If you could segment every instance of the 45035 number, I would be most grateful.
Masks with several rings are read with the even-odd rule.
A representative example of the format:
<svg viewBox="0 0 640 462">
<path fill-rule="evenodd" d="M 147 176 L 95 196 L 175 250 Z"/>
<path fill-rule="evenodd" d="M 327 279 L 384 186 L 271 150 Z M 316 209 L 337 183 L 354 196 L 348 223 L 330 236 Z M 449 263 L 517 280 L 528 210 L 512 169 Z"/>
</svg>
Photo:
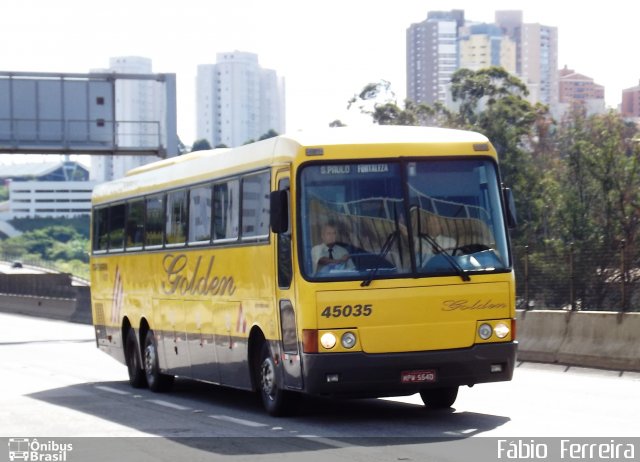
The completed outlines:
<svg viewBox="0 0 640 462">
<path fill-rule="evenodd" d="M 321 316 L 328 318 L 335 317 L 357 317 L 364 316 L 366 317 L 371 315 L 373 311 L 373 304 L 360 304 L 350 305 L 340 305 L 328 306 L 322 311 Z"/>
</svg>

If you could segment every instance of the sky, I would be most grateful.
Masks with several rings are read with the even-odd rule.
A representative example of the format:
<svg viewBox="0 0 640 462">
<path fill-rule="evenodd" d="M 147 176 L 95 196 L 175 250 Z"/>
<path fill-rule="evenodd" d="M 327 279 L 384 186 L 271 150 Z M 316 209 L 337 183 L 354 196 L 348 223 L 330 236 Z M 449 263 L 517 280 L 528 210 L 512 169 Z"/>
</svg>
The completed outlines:
<svg viewBox="0 0 640 462">
<path fill-rule="evenodd" d="M 639 85 L 640 72 L 638 19 L 640 15 L 640 3 L 635 0 L 611 0 L 607 2 L 576 0 L 395 0 L 208 0 L 111 0 L 104 2 L 89 0 L 0 0 L 0 71 L 87 73 L 92 69 L 108 67 L 110 58 L 117 56 L 140 56 L 152 58 L 154 73 L 176 73 L 177 79 L 178 136 L 188 146 L 196 139 L 195 84 L 198 64 L 215 64 L 217 53 L 237 50 L 256 53 L 263 68 L 273 69 L 286 80 L 286 131 L 326 126 L 336 118 L 352 124 L 361 122 L 365 117 L 346 109 L 348 99 L 370 82 L 388 80 L 400 103 L 406 97 L 405 52 L 406 30 L 410 25 L 425 20 L 428 11 L 462 9 L 466 19 L 481 22 L 494 22 L 495 10 L 523 10 L 524 22 L 559 27 L 559 67 L 567 66 L 605 86 L 607 106 L 616 107 L 621 102 L 621 90 Z"/>
</svg>

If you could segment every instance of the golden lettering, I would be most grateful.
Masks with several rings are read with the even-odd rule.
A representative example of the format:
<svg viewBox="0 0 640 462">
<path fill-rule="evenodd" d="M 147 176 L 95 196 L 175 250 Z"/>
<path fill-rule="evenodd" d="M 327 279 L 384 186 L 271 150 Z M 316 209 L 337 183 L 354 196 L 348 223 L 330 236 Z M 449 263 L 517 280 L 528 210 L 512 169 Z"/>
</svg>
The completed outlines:
<svg viewBox="0 0 640 462">
<path fill-rule="evenodd" d="M 207 265 L 207 270 L 201 273 L 202 263 L 202 256 L 198 257 L 191 275 L 188 266 L 188 257 L 184 254 L 167 254 L 163 260 L 163 268 L 166 274 L 166 280 L 162 282 L 161 286 L 165 294 L 170 295 L 209 295 L 213 296 L 218 295 L 231 295 L 235 292 L 236 287 L 232 276 L 213 276 L 215 256 L 211 256 Z"/>
<path fill-rule="evenodd" d="M 472 310 L 504 309 L 508 307 L 505 303 L 493 302 L 491 299 L 487 300 L 478 300 L 472 301 L 464 299 L 459 299 L 455 300 L 447 300 L 443 302 L 442 311 L 452 311 L 459 310 L 461 311 Z"/>
</svg>

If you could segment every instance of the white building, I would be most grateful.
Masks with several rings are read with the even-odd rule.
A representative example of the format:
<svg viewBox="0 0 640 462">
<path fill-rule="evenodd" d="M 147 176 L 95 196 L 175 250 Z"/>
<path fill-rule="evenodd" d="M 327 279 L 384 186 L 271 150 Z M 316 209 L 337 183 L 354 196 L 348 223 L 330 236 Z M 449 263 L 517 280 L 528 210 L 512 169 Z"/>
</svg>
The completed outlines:
<svg viewBox="0 0 640 462">
<path fill-rule="evenodd" d="M 89 214 L 91 210 L 91 194 L 96 181 L 89 181 L 89 173 L 87 169 L 77 162 L 47 162 L 12 165 L 1 178 L 9 183 L 9 192 L 8 211 L 2 214 L 3 219 L 43 217 L 70 217 Z"/>
<path fill-rule="evenodd" d="M 257 54 L 236 51 L 227 53 L 217 53 L 217 63 L 198 65 L 197 86 L 197 139 L 207 139 L 212 146 L 226 145 L 228 147 L 240 146 L 250 140 L 256 140 L 271 129 L 282 134 L 285 130 L 285 110 L 284 79 L 277 76 L 276 71 L 260 68 Z"/>
<path fill-rule="evenodd" d="M 155 81 L 118 79 L 115 83 L 115 91 L 116 95 L 115 108 L 116 130 L 117 142 L 120 147 L 129 147 L 133 148 L 157 145 L 160 131 L 157 121 L 163 120 L 163 114 L 164 109 L 161 104 L 164 99 L 162 87 Z M 91 178 L 99 182 L 108 181 L 123 177 L 128 170 L 160 159 L 155 156 L 143 156 L 127 155 L 125 156 L 93 156 L 91 164 Z M 111 72 L 131 74 L 152 74 L 152 61 L 148 58 L 131 56 L 110 58 L 110 68 L 103 70 L 96 70 L 92 72 Z"/>
</svg>

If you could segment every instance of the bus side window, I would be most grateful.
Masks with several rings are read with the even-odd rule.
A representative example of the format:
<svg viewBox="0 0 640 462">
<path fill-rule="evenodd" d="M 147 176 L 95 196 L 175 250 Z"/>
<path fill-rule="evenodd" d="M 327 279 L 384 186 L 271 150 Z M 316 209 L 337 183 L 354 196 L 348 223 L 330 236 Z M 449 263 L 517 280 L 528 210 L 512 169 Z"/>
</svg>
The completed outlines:
<svg viewBox="0 0 640 462">
<path fill-rule="evenodd" d="M 286 232 L 277 234 L 278 274 L 278 284 L 280 288 L 286 288 L 290 287 L 292 278 L 292 263 L 291 240 L 291 216 L 288 221 L 289 227 Z M 289 191 L 289 178 L 279 180 L 278 189 Z M 289 212 L 292 207 L 288 207 Z"/>
<path fill-rule="evenodd" d="M 143 244 L 144 222 L 144 200 L 135 200 L 127 203 L 127 220 L 125 232 L 126 232 L 126 249 L 135 248 L 141 248 Z"/>
<path fill-rule="evenodd" d="M 243 177 L 242 190 L 242 238 L 253 238 L 268 239 L 269 233 L 269 212 L 270 202 L 269 198 L 270 182 L 270 178 L 269 171 L 257 174 Z"/>
<path fill-rule="evenodd" d="M 108 214 L 109 208 L 103 207 L 104 208 L 95 209 L 93 213 L 93 251 L 106 251 L 108 248 Z"/>
<path fill-rule="evenodd" d="M 109 210 L 109 249 L 115 251 L 124 249 L 125 205 L 123 202 L 122 204 L 112 205 Z"/>
<path fill-rule="evenodd" d="M 176 245 L 186 243 L 187 223 L 188 219 L 187 214 L 188 207 L 187 194 L 187 190 L 171 191 L 167 196 L 166 236 L 166 243 Z"/>
<path fill-rule="evenodd" d="M 189 222 L 189 239 L 189 243 L 202 243 L 209 242 L 211 238 L 211 221 L 212 199 L 212 188 L 210 184 L 206 186 L 198 187 L 190 189 Z"/>
<path fill-rule="evenodd" d="M 227 241 L 234 241 L 238 239 L 239 213 L 239 180 L 234 179 L 223 183 L 214 185 L 214 241 L 222 242 Z"/>
<path fill-rule="evenodd" d="M 164 195 L 149 196 L 146 201 L 145 240 L 145 247 L 163 246 L 163 233 L 165 221 L 164 218 Z"/>
</svg>

